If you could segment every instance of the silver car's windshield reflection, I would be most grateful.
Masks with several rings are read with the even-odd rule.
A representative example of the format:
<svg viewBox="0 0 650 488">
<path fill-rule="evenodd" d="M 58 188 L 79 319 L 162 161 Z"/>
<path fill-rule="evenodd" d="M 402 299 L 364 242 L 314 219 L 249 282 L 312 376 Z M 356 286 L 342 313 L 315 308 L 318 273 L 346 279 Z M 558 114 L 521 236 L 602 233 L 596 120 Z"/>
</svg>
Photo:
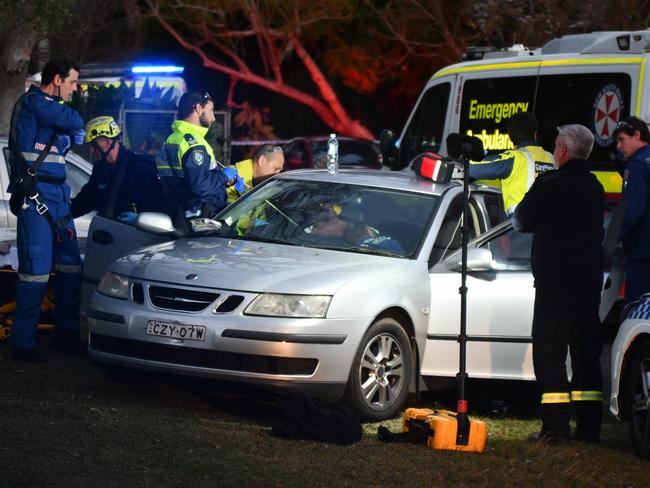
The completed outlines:
<svg viewBox="0 0 650 488">
<path fill-rule="evenodd" d="M 408 257 L 414 254 L 426 233 L 436 202 L 436 196 L 352 184 L 279 179 L 269 182 L 257 191 L 251 193 L 218 217 L 229 226 L 228 237 L 246 240 L 397 257 Z"/>
</svg>

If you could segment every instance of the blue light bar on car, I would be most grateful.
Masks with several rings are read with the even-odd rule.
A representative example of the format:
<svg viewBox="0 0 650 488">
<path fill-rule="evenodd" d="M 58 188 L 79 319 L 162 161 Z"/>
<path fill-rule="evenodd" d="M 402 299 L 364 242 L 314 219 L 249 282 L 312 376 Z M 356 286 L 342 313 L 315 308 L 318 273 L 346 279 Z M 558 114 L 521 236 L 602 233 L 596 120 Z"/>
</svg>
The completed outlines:
<svg viewBox="0 0 650 488">
<path fill-rule="evenodd" d="M 184 67 L 169 65 L 153 66 L 155 65 L 150 65 L 146 66 L 135 66 L 131 68 L 132 73 L 137 74 L 142 74 L 165 73 L 183 73 Z"/>
</svg>

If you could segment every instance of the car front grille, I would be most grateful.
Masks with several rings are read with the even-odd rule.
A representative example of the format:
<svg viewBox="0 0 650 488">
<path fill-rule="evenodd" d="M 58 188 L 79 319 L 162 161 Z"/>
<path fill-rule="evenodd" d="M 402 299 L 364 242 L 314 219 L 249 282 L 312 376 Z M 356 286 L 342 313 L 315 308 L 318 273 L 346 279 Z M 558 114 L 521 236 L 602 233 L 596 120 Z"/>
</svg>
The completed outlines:
<svg viewBox="0 0 650 488">
<path fill-rule="evenodd" d="M 90 348 L 96 351 L 105 353 L 173 364 L 243 372 L 288 375 L 309 375 L 313 374 L 318 363 L 318 359 L 254 355 L 167 345 L 119 338 L 94 333 L 90 333 Z"/>
<path fill-rule="evenodd" d="M 156 307 L 168 310 L 188 312 L 198 312 L 204 310 L 220 296 L 220 293 L 200 291 L 190 289 L 156 286 L 149 286 L 149 297 L 152 304 Z"/>
</svg>

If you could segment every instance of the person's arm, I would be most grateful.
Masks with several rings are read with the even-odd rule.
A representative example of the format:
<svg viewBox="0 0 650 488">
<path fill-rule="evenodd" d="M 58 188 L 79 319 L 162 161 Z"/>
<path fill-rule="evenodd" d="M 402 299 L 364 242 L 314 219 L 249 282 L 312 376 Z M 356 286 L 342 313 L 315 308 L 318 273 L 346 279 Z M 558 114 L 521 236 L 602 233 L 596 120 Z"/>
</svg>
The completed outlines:
<svg viewBox="0 0 650 488">
<path fill-rule="evenodd" d="M 645 162 L 633 159 L 627 164 L 628 178 L 623 191 L 626 206 L 624 219 L 621 232 L 621 239 L 625 238 L 632 233 L 647 211 L 647 197 L 649 180 L 648 169 Z"/>
<path fill-rule="evenodd" d="M 227 179 L 220 170 L 209 170 L 209 155 L 203 146 L 194 146 L 183 157 L 182 162 L 186 177 L 191 188 L 194 193 L 201 198 L 207 199 L 223 192 L 223 196 L 225 199 L 225 190 Z"/>
<path fill-rule="evenodd" d="M 507 151 L 493 159 L 488 159 L 478 162 L 471 162 L 469 166 L 469 177 L 475 180 L 488 180 L 505 179 L 511 174 L 514 164 L 515 157 L 511 151 Z"/>
<path fill-rule="evenodd" d="M 513 226 L 517 231 L 524 232 L 532 232 L 543 213 L 545 206 L 545 185 L 544 178 L 539 177 L 535 181 L 520 203 L 516 207 L 512 220 Z"/>
<path fill-rule="evenodd" d="M 98 165 L 94 165 L 91 176 L 87 183 L 83 186 L 77 195 L 70 201 L 70 212 L 73 218 L 76 218 L 97 209 L 99 192 L 98 187 Z"/>
<path fill-rule="evenodd" d="M 43 126 L 52 127 L 58 129 L 62 132 L 70 133 L 83 130 L 84 125 L 83 120 L 77 111 L 65 105 L 52 100 L 48 100 L 39 96 L 32 96 L 26 98 L 33 107 L 33 113 L 36 115 L 38 123 Z"/>
</svg>

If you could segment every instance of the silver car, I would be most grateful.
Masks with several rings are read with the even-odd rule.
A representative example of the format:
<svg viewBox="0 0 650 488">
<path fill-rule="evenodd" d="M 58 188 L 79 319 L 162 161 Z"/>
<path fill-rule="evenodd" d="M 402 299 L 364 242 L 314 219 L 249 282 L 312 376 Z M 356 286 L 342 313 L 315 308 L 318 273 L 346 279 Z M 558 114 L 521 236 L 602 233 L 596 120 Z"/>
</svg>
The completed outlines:
<svg viewBox="0 0 650 488">
<path fill-rule="evenodd" d="M 89 357 L 94 362 L 188 375 L 255 383 L 281 389 L 306 391 L 320 398 L 337 399 L 342 397 L 367 419 L 376 420 L 392 417 L 402 406 L 410 388 L 422 379 L 453 378 L 458 370 L 459 295 L 462 187 L 457 181 L 442 186 L 402 173 L 354 170 L 331 175 L 324 171 L 308 170 L 281 174 L 248 194 L 219 215 L 218 223 L 203 223 L 207 232 L 170 241 L 171 219 L 159 214 L 141 215 L 135 228 L 96 216 L 89 234 L 101 236 L 101 242 L 130 242 L 131 246 L 163 241 L 119 258 L 102 277 L 100 271 L 118 250 L 89 238 L 84 276 L 86 291 L 98 284 L 86 310 L 89 326 Z M 471 187 L 470 237 L 478 237 L 470 244 L 468 288 L 468 374 L 476 378 L 532 380 L 531 331 L 534 294 L 530 269 L 530 236 L 515 232 L 503 218 L 500 194 L 489 187 Z"/>
</svg>

